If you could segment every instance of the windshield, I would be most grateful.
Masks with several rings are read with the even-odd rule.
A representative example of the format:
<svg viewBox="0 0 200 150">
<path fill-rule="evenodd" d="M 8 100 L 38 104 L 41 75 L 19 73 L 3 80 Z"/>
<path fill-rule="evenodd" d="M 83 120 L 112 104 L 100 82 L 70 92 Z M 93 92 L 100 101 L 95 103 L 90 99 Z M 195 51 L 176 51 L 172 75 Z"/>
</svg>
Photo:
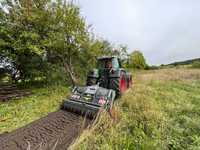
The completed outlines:
<svg viewBox="0 0 200 150">
<path fill-rule="evenodd" d="M 117 58 L 113 57 L 115 58 L 106 59 L 102 59 L 98 60 L 98 68 L 101 69 L 105 69 L 105 68 L 109 69 L 113 68 L 116 69 L 120 68 L 120 64 L 119 63 L 118 58 Z"/>
<path fill-rule="evenodd" d="M 107 69 L 112 68 L 112 59 L 101 59 L 99 60 L 98 61 L 98 68 L 100 69 L 109 68 Z"/>
<path fill-rule="evenodd" d="M 119 62 L 117 58 L 113 58 L 112 61 L 112 68 L 113 68 L 117 69 L 121 67 L 120 66 Z"/>
</svg>

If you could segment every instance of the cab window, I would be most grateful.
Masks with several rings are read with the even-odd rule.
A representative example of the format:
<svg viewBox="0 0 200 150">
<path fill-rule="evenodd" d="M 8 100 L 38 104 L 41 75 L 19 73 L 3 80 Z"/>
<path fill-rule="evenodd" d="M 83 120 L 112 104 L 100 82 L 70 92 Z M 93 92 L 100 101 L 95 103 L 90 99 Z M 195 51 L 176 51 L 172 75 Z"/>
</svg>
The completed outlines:
<svg viewBox="0 0 200 150">
<path fill-rule="evenodd" d="M 112 61 L 112 66 L 115 70 L 116 69 L 120 68 L 120 66 L 119 62 L 117 58 L 113 58 Z"/>
</svg>

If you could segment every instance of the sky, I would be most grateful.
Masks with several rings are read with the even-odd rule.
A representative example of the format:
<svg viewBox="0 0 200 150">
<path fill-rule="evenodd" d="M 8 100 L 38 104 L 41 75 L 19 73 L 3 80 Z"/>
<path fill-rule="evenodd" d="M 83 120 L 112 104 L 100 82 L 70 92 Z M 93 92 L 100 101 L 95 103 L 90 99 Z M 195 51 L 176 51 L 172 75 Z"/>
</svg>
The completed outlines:
<svg viewBox="0 0 200 150">
<path fill-rule="evenodd" d="M 86 19 L 87 23 L 92 25 L 93 31 L 95 34 L 115 44 L 122 44 L 127 45 L 129 49 L 128 51 L 131 52 L 137 49 L 141 50 L 146 58 L 148 63 L 153 65 L 166 64 L 176 61 L 180 61 L 193 58 L 200 58 L 200 0 L 75 0 L 75 3 L 81 7 L 81 15 Z"/>
</svg>

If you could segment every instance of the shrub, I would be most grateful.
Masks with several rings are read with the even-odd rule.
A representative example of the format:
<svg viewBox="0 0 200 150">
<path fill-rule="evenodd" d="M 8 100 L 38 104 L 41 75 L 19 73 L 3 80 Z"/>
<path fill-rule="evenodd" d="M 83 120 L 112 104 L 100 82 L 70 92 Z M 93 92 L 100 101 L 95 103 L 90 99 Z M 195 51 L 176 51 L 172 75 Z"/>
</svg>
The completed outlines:
<svg viewBox="0 0 200 150">
<path fill-rule="evenodd" d="M 144 57 L 143 53 L 139 51 L 134 51 L 129 57 L 129 62 L 128 66 L 129 68 L 138 69 L 146 69 L 148 66 Z"/>
<path fill-rule="evenodd" d="M 197 61 L 193 62 L 191 67 L 194 68 L 200 69 L 200 61 Z"/>
</svg>

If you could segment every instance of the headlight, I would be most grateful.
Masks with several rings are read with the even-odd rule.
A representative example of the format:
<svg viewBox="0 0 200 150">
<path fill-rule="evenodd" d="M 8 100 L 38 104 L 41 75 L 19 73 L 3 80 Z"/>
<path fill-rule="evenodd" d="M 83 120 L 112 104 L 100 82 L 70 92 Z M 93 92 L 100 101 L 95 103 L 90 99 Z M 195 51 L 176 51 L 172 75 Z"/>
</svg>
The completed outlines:
<svg viewBox="0 0 200 150">
<path fill-rule="evenodd" d="M 76 100 L 80 99 L 80 96 L 78 95 L 72 95 L 71 98 Z"/>
</svg>

